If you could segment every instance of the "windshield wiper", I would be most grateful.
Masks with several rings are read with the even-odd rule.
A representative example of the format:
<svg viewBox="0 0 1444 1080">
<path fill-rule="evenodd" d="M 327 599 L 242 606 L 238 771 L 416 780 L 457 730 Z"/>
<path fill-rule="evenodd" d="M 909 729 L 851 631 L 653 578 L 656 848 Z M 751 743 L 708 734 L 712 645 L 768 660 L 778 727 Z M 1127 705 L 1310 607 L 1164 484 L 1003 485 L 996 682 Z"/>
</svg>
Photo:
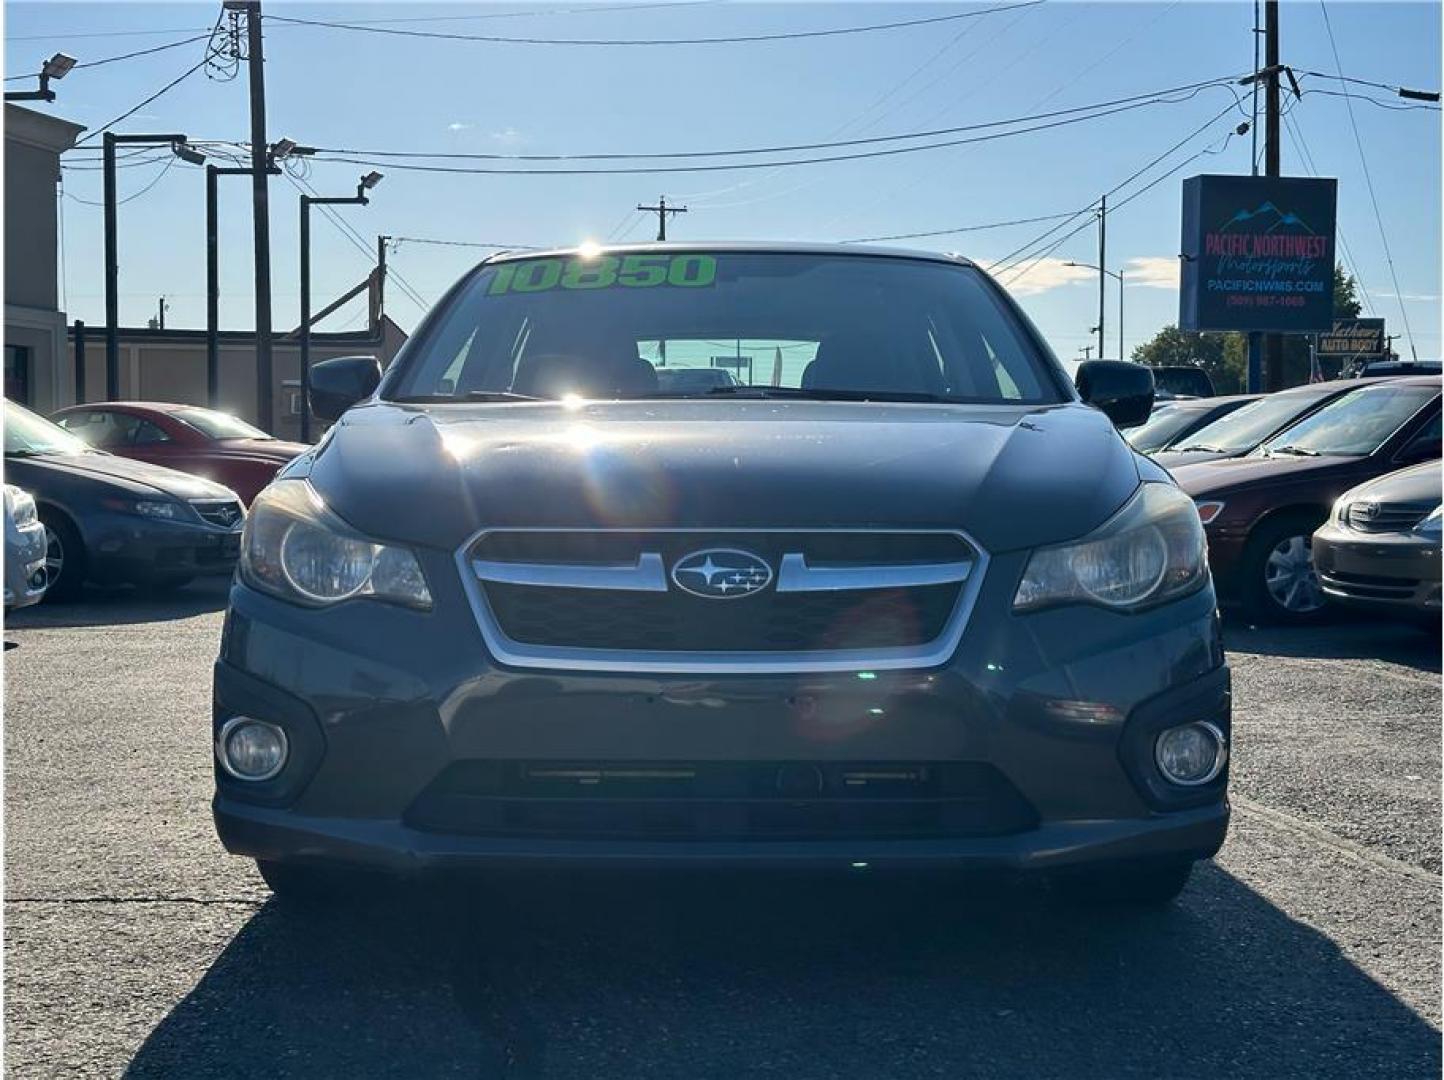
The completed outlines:
<svg viewBox="0 0 1444 1080">
<path fill-rule="evenodd" d="M 1177 448 L 1178 452 L 1200 451 L 1214 453 L 1225 453 L 1229 452 L 1226 448 L 1205 444 L 1193 444 Z"/>
<path fill-rule="evenodd" d="M 1293 445 L 1287 445 L 1271 449 L 1271 454 L 1281 454 L 1293 456 L 1314 457 L 1323 456 L 1321 452 Z"/>
</svg>

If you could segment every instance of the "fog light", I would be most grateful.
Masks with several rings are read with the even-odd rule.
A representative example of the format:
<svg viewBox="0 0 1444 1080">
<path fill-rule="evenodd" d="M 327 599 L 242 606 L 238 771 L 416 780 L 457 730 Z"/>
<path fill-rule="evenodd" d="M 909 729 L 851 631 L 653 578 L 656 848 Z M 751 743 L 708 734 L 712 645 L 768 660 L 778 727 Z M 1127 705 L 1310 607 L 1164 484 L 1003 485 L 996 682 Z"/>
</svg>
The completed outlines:
<svg viewBox="0 0 1444 1080">
<path fill-rule="evenodd" d="M 1227 760 L 1227 746 L 1221 730 L 1210 722 L 1196 722 L 1168 729 L 1158 734 L 1155 745 L 1155 760 L 1164 777 L 1173 783 L 1186 786 L 1202 785 L 1216 778 L 1222 770 Z"/>
<path fill-rule="evenodd" d="M 274 724 L 246 717 L 236 717 L 224 723 L 217 740 L 216 754 L 224 770 L 237 779 L 248 781 L 264 781 L 276 776 L 286 763 L 288 746 L 284 731 Z"/>
</svg>

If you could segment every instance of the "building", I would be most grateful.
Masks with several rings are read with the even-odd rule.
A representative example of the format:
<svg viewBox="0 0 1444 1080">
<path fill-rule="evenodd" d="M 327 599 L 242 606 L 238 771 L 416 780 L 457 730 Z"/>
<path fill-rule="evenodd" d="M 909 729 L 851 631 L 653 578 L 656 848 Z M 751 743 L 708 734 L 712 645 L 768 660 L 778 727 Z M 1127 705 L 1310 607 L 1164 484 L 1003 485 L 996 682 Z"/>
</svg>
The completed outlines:
<svg viewBox="0 0 1444 1080">
<path fill-rule="evenodd" d="M 4 220 L 4 395 L 44 413 L 73 401 L 71 376 L 61 358 L 65 356 L 65 313 L 60 310 L 58 285 L 57 200 L 61 153 L 73 147 L 84 126 L 7 103 L 5 107 Z"/>
</svg>

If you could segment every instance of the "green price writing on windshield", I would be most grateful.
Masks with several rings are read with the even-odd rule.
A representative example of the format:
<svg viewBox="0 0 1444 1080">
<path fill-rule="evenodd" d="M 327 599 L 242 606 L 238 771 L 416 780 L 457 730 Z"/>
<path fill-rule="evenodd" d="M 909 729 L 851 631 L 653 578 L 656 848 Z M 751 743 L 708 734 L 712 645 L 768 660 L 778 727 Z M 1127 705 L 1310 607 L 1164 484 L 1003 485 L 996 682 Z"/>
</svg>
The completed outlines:
<svg viewBox="0 0 1444 1080">
<path fill-rule="evenodd" d="M 558 288 L 569 290 L 590 290 L 612 288 L 645 288 L 663 286 L 690 288 L 712 286 L 716 279 L 716 258 L 705 254 L 633 254 L 621 256 L 599 256 L 591 258 L 551 259 L 532 259 L 500 265 L 490 284 L 487 295 L 542 292 Z"/>
</svg>

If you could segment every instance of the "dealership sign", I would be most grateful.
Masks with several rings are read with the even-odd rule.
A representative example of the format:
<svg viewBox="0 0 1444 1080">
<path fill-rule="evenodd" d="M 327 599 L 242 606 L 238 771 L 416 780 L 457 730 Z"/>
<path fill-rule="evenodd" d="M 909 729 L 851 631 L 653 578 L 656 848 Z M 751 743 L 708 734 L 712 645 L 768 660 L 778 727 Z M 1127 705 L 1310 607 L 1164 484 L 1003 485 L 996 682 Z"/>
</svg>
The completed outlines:
<svg viewBox="0 0 1444 1080">
<path fill-rule="evenodd" d="M 1357 361 L 1368 362 L 1387 359 L 1387 340 L 1385 334 L 1385 320 L 1381 318 L 1334 319 L 1331 329 L 1319 335 L 1316 352 L 1319 359 L 1339 361 L 1345 363 Z"/>
<path fill-rule="evenodd" d="M 1183 181 L 1180 328 L 1193 331 L 1265 331 L 1300 333 L 1327 331 L 1333 324 L 1333 281 L 1337 182 L 1332 179 L 1271 178 L 1243 176 L 1201 175 Z"/>
</svg>

